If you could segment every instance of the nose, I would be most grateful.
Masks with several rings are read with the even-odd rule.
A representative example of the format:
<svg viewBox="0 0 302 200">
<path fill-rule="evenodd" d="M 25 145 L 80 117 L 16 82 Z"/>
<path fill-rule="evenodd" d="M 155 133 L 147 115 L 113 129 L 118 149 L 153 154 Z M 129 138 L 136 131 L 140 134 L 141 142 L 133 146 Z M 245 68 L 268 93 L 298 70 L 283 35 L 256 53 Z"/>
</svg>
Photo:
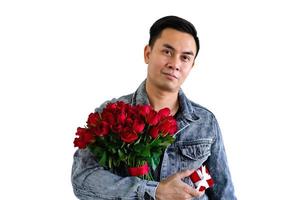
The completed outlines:
<svg viewBox="0 0 302 200">
<path fill-rule="evenodd" d="M 180 71 L 180 67 L 181 61 L 175 56 L 173 57 L 171 57 L 168 64 L 168 68 L 171 69 L 178 71 Z"/>
</svg>

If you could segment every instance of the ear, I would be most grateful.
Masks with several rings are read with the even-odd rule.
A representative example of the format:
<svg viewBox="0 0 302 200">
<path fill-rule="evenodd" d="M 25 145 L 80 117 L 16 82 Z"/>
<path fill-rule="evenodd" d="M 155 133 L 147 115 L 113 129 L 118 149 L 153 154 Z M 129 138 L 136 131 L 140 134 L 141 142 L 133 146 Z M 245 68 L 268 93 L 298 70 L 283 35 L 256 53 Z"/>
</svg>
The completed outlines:
<svg viewBox="0 0 302 200">
<path fill-rule="evenodd" d="M 144 60 L 147 65 L 149 63 L 149 59 L 151 51 L 151 47 L 148 45 L 146 45 L 144 49 Z"/>
</svg>

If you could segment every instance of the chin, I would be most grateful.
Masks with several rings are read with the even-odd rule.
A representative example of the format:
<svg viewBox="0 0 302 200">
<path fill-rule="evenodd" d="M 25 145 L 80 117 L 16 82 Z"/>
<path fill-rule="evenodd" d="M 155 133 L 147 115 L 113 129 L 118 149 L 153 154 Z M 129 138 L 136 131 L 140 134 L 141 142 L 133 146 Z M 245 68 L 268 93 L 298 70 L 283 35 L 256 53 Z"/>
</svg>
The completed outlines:
<svg viewBox="0 0 302 200">
<path fill-rule="evenodd" d="M 171 84 L 163 84 L 162 86 L 161 84 L 161 89 L 168 92 L 177 92 L 179 89 L 180 88 L 176 86 Z"/>
</svg>

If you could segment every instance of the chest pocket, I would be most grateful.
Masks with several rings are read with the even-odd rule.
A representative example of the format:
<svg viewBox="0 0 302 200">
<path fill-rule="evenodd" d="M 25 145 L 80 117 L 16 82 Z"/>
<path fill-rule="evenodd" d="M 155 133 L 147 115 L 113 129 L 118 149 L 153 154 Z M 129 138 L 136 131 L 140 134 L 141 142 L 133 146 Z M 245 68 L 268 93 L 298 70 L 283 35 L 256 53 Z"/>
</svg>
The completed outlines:
<svg viewBox="0 0 302 200">
<path fill-rule="evenodd" d="M 200 167 L 203 162 L 207 160 L 207 159 L 211 154 L 211 149 L 212 139 L 198 139 L 200 140 L 188 141 L 182 141 L 178 143 L 178 147 L 181 155 L 180 154 L 181 164 L 181 170 L 188 169 L 196 168 Z"/>
</svg>

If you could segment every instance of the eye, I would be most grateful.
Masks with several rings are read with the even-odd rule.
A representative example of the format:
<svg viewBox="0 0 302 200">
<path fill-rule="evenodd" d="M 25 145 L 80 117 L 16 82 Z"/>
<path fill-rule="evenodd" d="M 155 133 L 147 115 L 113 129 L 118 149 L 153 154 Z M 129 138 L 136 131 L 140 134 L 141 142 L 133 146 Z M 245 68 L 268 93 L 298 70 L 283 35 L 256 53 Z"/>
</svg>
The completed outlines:
<svg viewBox="0 0 302 200">
<path fill-rule="evenodd" d="M 181 57 L 182 61 L 187 62 L 189 62 L 191 59 L 191 57 L 187 55 L 184 55 Z"/>
<path fill-rule="evenodd" d="M 171 50 L 167 49 L 163 49 L 162 51 L 164 55 L 171 56 L 172 54 Z"/>
</svg>

